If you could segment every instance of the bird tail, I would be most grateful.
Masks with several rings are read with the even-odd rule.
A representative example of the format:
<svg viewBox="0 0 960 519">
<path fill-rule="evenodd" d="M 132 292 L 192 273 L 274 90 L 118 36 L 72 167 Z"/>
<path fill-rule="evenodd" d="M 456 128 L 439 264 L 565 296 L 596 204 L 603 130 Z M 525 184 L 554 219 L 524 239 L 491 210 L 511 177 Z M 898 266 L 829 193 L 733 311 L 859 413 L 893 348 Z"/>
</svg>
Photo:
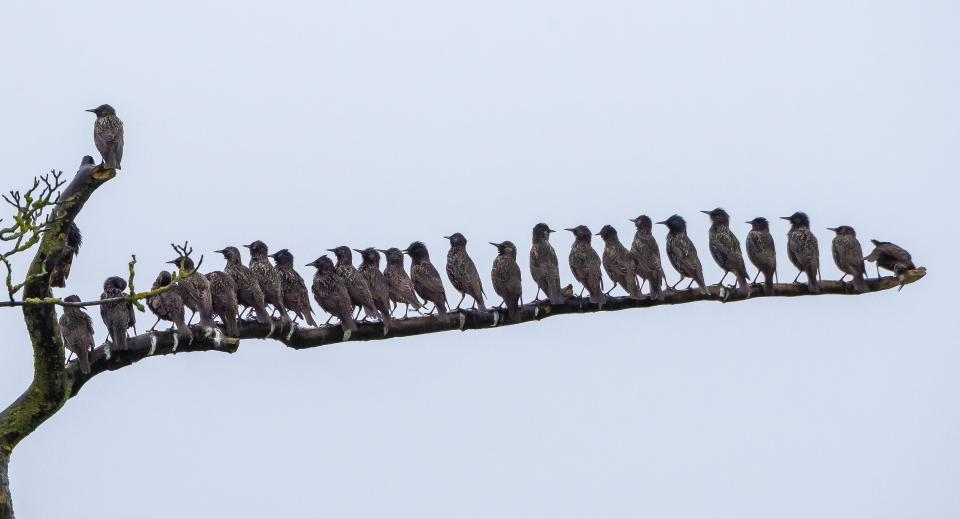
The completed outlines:
<svg viewBox="0 0 960 519">
<path fill-rule="evenodd" d="M 625 287 L 627 291 L 629 296 L 633 299 L 638 300 L 642 298 L 639 291 L 639 286 L 635 275 L 631 274 L 632 275 L 628 275 L 625 281 Z"/>
<path fill-rule="evenodd" d="M 313 317 L 313 314 L 311 310 L 307 310 L 307 311 L 302 314 L 304 315 L 302 315 L 309 326 L 313 327 L 317 327 L 317 324 Z"/>
<path fill-rule="evenodd" d="M 484 298 L 485 294 L 483 292 L 481 287 L 481 289 L 474 291 L 474 299 L 476 303 L 479 310 L 485 312 L 487 309 L 484 302 Z"/>
<path fill-rule="evenodd" d="M 269 313 L 263 304 L 260 304 L 255 307 L 256 321 L 262 324 L 268 323 L 272 320 Z"/>
<path fill-rule="evenodd" d="M 213 313 L 212 306 L 203 305 L 200 309 L 200 320 L 201 326 L 206 327 L 214 327 Z"/>
<path fill-rule="evenodd" d="M 565 303 L 566 299 L 563 294 L 558 284 L 548 283 L 547 290 L 547 295 L 549 300 L 552 305 L 561 305 Z"/>
<path fill-rule="evenodd" d="M 820 292 L 820 286 L 819 281 L 817 276 L 817 272 L 815 268 L 810 268 L 806 270 L 806 274 L 808 279 L 808 289 L 810 293 L 817 294 Z"/>
<path fill-rule="evenodd" d="M 341 318 L 341 325 L 344 330 L 348 330 L 353 332 L 358 330 L 358 326 L 354 320 L 351 311 L 351 313 Z"/>
<path fill-rule="evenodd" d="M 228 336 L 233 337 L 239 337 L 238 323 L 238 319 L 236 311 L 232 310 L 220 315 L 224 322 L 224 327 L 226 332 Z"/>
<path fill-rule="evenodd" d="M 514 322 L 519 322 L 520 318 L 522 314 L 517 300 L 506 300 L 507 314 L 509 319 Z"/>
<path fill-rule="evenodd" d="M 119 351 L 127 349 L 127 340 L 126 323 L 116 323 L 111 325 L 111 337 L 114 343 L 113 351 Z"/>
<path fill-rule="evenodd" d="M 749 297 L 752 291 L 750 284 L 748 280 L 748 274 L 744 271 L 737 273 L 737 283 L 747 296 Z"/>
<path fill-rule="evenodd" d="M 596 304 L 601 305 L 606 303 L 607 297 L 603 292 L 602 289 L 599 289 L 595 291 L 590 291 L 590 299 L 589 297 L 590 302 Z"/>
<path fill-rule="evenodd" d="M 869 290 L 867 283 L 863 274 L 859 274 L 854 276 L 853 280 L 853 284 L 854 288 L 857 292 L 863 293 Z"/>
<path fill-rule="evenodd" d="M 773 276 L 773 272 L 765 272 L 764 275 L 765 280 L 764 281 L 764 292 L 769 295 L 769 294 L 773 294 L 774 290 Z"/>
<path fill-rule="evenodd" d="M 88 374 L 91 372 L 90 361 L 90 354 L 89 350 L 85 347 L 81 347 L 77 353 L 79 366 L 82 373 L 84 374 Z"/>
<path fill-rule="evenodd" d="M 107 155 L 104 159 L 104 164 L 105 168 L 110 169 L 120 169 L 120 161 L 118 160 L 117 153 L 115 146 L 110 146 Z"/>
<path fill-rule="evenodd" d="M 50 283 L 51 287 L 57 287 L 61 288 L 65 287 L 66 280 L 69 276 L 72 264 L 72 257 L 68 257 L 62 264 L 56 265 L 50 275 Z"/>
<path fill-rule="evenodd" d="M 175 323 L 176 327 L 180 336 L 186 336 L 191 333 L 189 328 L 186 323 L 183 316 L 181 314 Z"/>
<path fill-rule="evenodd" d="M 446 309 L 447 303 L 445 299 L 444 300 L 444 301 L 437 303 L 439 302 L 434 302 L 434 304 L 437 310 L 439 315 L 445 315 L 447 312 L 447 307 Z"/>
</svg>

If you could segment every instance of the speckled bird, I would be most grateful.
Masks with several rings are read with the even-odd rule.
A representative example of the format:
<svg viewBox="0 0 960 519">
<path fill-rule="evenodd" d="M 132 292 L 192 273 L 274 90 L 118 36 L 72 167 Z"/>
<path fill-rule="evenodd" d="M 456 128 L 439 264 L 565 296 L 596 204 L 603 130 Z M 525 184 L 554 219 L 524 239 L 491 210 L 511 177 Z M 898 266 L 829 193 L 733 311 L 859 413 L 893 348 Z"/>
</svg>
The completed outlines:
<svg viewBox="0 0 960 519">
<path fill-rule="evenodd" d="M 606 296 L 603 291 L 603 283 L 601 269 L 601 261 L 600 257 L 591 245 L 592 233 L 586 225 L 580 225 L 574 228 L 564 229 L 573 233 L 575 237 L 568 260 L 570 268 L 576 280 L 589 292 L 590 302 L 600 305 L 606 303 Z M 580 295 L 584 292 L 582 288 Z"/>
<path fill-rule="evenodd" d="M 108 104 L 103 104 L 96 108 L 85 110 L 95 114 L 94 137 L 96 147 L 101 154 L 104 168 L 120 170 L 124 144 L 124 128 L 123 123 L 117 116 L 113 107 Z"/>
<path fill-rule="evenodd" d="M 339 319 L 344 330 L 357 331 L 358 327 L 353 317 L 353 307 L 350 296 L 344 282 L 339 275 L 331 259 L 325 255 L 306 265 L 317 269 L 312 282 L 312 289 L 315 299 L 323 310 Z"/>
<path fill-rule="evenodd" d="M 157 295 L 147 298 L 146 305 L 157 318 L 157 322 L 149 330 L 154 330 L 161 320 L 172 322 L 180 335 L 189 335 L 190 331 L 184 319 L 184 303 L 177 287 L 172 287 Z M 171 272 L 162 269 L 152 286 L 152 291 L 168 286 L 173 282 Z"/>
<path fill-rule="evenodd" d="M 498 249 L 498 254 L 494 261 L 491 273 L 492 282 L 495 292 L 504 300 L 509 318 L 515 321 L 520 317 L 520 309 L 523 303 L 522 298 L 522 277 L 521 270 L 517 262 L 517 252 L 516 247 L 510 240 L 499 243 L 489 242 Z"/>
<path fill-rule="evenodd" d="M 258 240 L 244 246 L 250 250 L 250 259 L 248 265 L 263 292 L 265 304 L 273 306 L 274 311 L 279 311 L 282 318 L 286 318 L 287 314 L 283 299 L 282 286 L 280 276 L 273 264 L 268 259 L 269 248 L 264 242 Z"/>
<path fill-rule="evenodd" d="M 276 263 L 276 270 L 280 278 L 284 305 L 289 310 L 294 312 L 296 318 L 303 318 L 309 326 L 318 326 L 313 317 L 313 312 L 304 279 L 300 275 L 294 268 L 294 258 L 288 249 L 283 249 L 271 255 Z"/>
<path fill-rule="evenodd" d="M 866 275 L 862 247 L 856 236 L 855 230 L 851 226 L 841 225 L 843 226 L 827 228 L 836 233 L 832 243 L 832 255 L 837 266 L 843 274 L 840 280 L 842 283 L 847 275 L 853 276 L 853 285 L 855 290 L 862 293 L 868 291 L 868 286 L 865 279 Z"/>
<path fill-rule="evenodd" d="M 666 249 L 668 258 L 681 277 L 671 288 L 676 288 L 685 278 L 692 278 L 687 288 L 689 290 L 695 280 L 702 294 L 708 294 L 704 281 L 702 266 L 695 246 L 686 233 L 687 228 L 685 220 L 680 216 L 675 214 L 666 220 L 657 223 L 667 226 L 668 232 L 666 243 Z"/>
<path fill-rule="evenodd" d="M 411 256 L 411 264 L 410 277 L 416 293 L 425 301 L 433 303 L 436 311 L 441 315 L 447 314 L 447 300 L 443 283 L 438 271 L 430 261 L 428 249 L 422 242 L 415 241 L 403 252 Z"/>
<path fill-rule="evenodd" d="M 871 240 L 875 248 L 864 260 L 877 263 L 877 276 L 880 277 L 880 267 L 899 275 L 909 270 L 917 269 L 909 252 L 897 245 L 889 242 L 875 240 Z"/>
<path fill-rule="evenodd" d="M 344 282 L 353 305 L 362 308 L 366 316 L 382 320 L 387 333 L 390 327 L 390 320 L 379 312 L 369 285 L 366 279 L 352 263 L 352 253 L 350 248 L 346 246 L 341 246 L 328 250 L 334 253 L 337 259 L 335 270 Z"/>
<path fill-rule="evenodd" d="M 724 271 L 724 275 L 718 284 L 722 285 L 727 275 L 732 272 L 736 277 L 736 281 L 740 291 L 749 296 L 752 292 L 748 281 L 749 277 L 746 269 L 739 240 L 729 227 L 729 215 L 722 207 L 707 211 L 700 211 L 710 217 L 712 223 L 709 232 L 709 249 L 713 258 L 717 264 Z"/>
<path fill-rule="evenodd" d="M 226 260 L 226 266 L 224 270 L 234 281 L 236 285 L 238 303 L 248 308 L 252 308 L 256 314 L 256 320 L 261 323 L 268 323 L 272 320 L 269 313 L 266 309 L 263 292 L 253 272 L 241 263 L 241 256 L 239 250 L 235 247 L 230 246 L 214 252 L 222 254 Z"/>
<path fill-rule="evenodd" d="M 656 239 L 652 234 L 652 220 L 646 215 L 641 215 L 629 221 L 634 222 L 636 230 L 630 251 L 635 263 L 637 274 L 646 282 L 650 284 L 649 294 L 651 299 L 662 301 L 664 297 L 662 286 L 665 281 L 665 274 L 663 270 L 659 247 Z"/>
<path fill-rule="evenodd" d="M 222 271 L 214 271 L 204 275 L 208 280 L 213 312 L 218 315 L 224 324 L 225 333 L 230 337 L 239 337 L 237 288 L 233 278 L 228 274 Z"/>
<path fill-rule="evenodd" d="M 616 229 L 610 225 L 604 225 L 597 235 L 601 237 L 605 244 L 602 259 L 602 264 L 607 274 L 614 283 L 608 294 L 619 285 L 623 288 L 632 299 L 641 299 L 637 277 L 636 264 L 630 252 L 620 241 Z"/>
<path fill-rule="evenodd" d="M 470 295 L 475 301 L 474 306 L 485 312 L 484 296 L 481 279 L 475 265 L 466 250 L 467 239 L 459 232 L 444 237 L 450 241 L 450 247 L 447 257 L 446 270 L 449 280 L 456 290 L 461 293 L 461 299 L 456 307 L 458 311 L 466 295 Z"/>
<path fill-rule="evenodd" d="M 543 291 L 552 304 L 557 305 L 563 304 L 566 299 L 562 292 L 559 271 L 557 254 L 549 241 L 550 234 L 554 232 L 546 223 L 538 223 L 533 227 L 532 246 L 530 252 L 529 264 L 531 276 L 537 285 L 538 289 L 535 300 L 539 299 L 539 292 Z"/>
<path fill-rule="evenodd" d="M 423 306 L 416 294 L 411 280 L 404 268 L 404 252 L 397 248 L 391 248 L 384 250 L 378 250 L 386 257 L 386 266 L 383 272 L 385 278 L 388 284 L 388 293 L 393 305 L 392 312 L 400 302 L 405 304 L 405 316 L 409 311 L 410 307 L 419 312 L 420 308 Z"/>
<path fill-rule="evenodd" d="M 74 257 L 78 255 L 82 242 L 82 235 L 75 223 L 71 222 L 63 234 L 63 240 L 64 242 L 60 256 L 47 267 L 50 272 L 50 286 L 64 288 L 70 273 Z"/>
<path fill-rule="evenodd" d="M 819 249 L 817 239 L 810 229 L 809 217 L 804 213 L 799 211 L 790 216 L 780 218 L 791 222 L 791 227 L 788 233 L 788 257 L 792 263 L 799 271 L 794 281 L 796 284 L 801 273 L 806 273 L 808 281 L 808 290 L 812 293 L 819 293 L 820 289 L 819 282 Z"/>
<path fill-rule="evenodd" d="M 128 301 L 117 301 L 100 304 L 101 317 L 108 331 L 113 351 L 121 351 L 127 348 L 127 329 L 135 326 L 135 315 L 132 302 Z M 113 276 L 106 279 L 103 285 L 103 292 L 100 297 L 101 300 L 124 297 L 128 282 L 121 277 Z"/>
<path fill-rule="evenodd" d="M 68 350 L 77 356 L 80 369 L 82 373 L 89 374 L 91 370 L 90 363 L 90 353 L 95 347 L 94 333 L 92 320 L 83 307 L 65 306 L 59 320 L 59 325 L 64 345 Z M 71 295 L 64 298 L 64 302 L 77 303 L 81 301 L 77 295 Z"/>
<path fill-rule="evenodd" d="M 182 271 L 184 275 L 177 283 L 177 288 L 185 306 L 195 313 L 199 313 L 201 327 L 213 327 L 213 310 L 209 283 L 206 277 L 195 271 L 195 265 L 192 259 L 184 255 L 166 263 L 172 264 Z M 193 313 L 187 323 L 192 322 Z"/>
<path fill-rule="evenodd" d="M 372 296 L 375 306 L 380 313 L 383 320 L 388 323 L 391 319 L 391 312 L 389 290 L 389 285 L 384 275 L 380 270 L 380 254 L 375 248 L 371 247 L 362 250 L 358 249 L 354 249 L 361 257 L 361 264 L 358 270 L 366 280 Z"/>
<path fill-rule="evenodd" d="M 769 223 L 765 217 L 758 217 L 746 222 L 752 226 L 746 238 L 746 251 L 751 262 L 758 270 L 754 283 L 762 272 L 765 278 L 763 288 L 765 294 L 772 294 L 774 290 L 774 278 L 776 270 L 776 255 L 775 242 L 769 230 Z"/>
</svg>

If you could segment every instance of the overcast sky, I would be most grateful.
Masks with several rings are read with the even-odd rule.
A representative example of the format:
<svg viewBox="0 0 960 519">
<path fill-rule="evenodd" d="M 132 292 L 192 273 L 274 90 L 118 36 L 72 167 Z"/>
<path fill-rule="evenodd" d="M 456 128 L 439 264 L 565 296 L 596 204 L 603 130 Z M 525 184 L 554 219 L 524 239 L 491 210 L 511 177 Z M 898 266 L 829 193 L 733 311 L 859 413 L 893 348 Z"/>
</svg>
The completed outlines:
<svg viewBox="0 0 960 519">
<path fill-rule="evenodd" d="M 11 2 L 4 5 L 0 91 L 7 123 L 0 132 L 8 160 L 2 190 L 24 187 L 33 175 L 56 167 L 72 175 L 84 154 L 94 154 L 91 107 L 110 102 L 127 125 L 123 171 L 96 194 L 78 220 L 86 239 L 65 292 L 96 299 L 104 277 L 124 273 L 131 252 L 139 257 L 139 286 L 146 288 L 172 254 L 169 243 L 189 239 L 210 269 L 224 266 L 212 250 L 262 239 L 274 249 L 288 247 L 302 266 L 332 246 L 401 246 L 423 239 L 441 266 L 448 246 L 443 236 L 459 230 L 486 280 L 496 250 L 487 241 L 511 240 L 519 245 L 527 297 L 534 295 L 526 264 L 532 225 L 543 220 L 555 228 L 612 224 L 629 240 L 632 216 L 686 215 L 710 283 L 721 275 L 706 252 L 707 217 L 697 211 L 723 205 L 742 239 L 748 219 L 806 210 L 820 239 L 824 279 L 840 277 L 829 256 L 830 226 L 853 225 L 864 243 L 873 237 L 902 244 L 930 274 L 901 292 L 696 304 L 553 319 L 511 328 L 338 345 L 294 353 L 275 342 L 245 341 L 235 355 L 208 353 L 156 358 L 99 378 L 17 448 L 10 468 L 15 506 L 22 517 L 130 517 L 743 518 L 957 517 L 960 512 L 960 416 L 956 311 L 955 216 L 958 187 L 958 8 L 955 2 L 746 1 L 454 2 L 182 2 Z M 1 311 L 0 401 L 15 399 L 31 380 L 31 349 L 18 311 Z M 782 281 L 796 275 L 785 256 L 785 221 L 774 220 Z M 556 234 L 564 283 L 573 281 L 565 262 L 572 236 Z M 153 323 L 152 315 L 140 314 L 141 331 Z M 105 332 L 95 310 L 98 343 Z"/>
</svg>

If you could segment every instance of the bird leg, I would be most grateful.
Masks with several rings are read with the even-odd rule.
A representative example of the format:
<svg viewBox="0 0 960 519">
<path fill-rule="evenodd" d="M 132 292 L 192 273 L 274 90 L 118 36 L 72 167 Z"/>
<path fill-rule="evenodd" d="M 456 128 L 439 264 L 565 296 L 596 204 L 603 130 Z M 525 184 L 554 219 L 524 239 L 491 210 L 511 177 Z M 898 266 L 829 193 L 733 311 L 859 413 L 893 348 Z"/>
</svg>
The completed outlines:
<svg viewBox="0 0 960 519">
<path fill-rule="evenodd" d="M 647 281 L 646 278 L 641 277 L 642 282 L 638 290 L 641 293 Z"/>
<path fill-rule="evenodd" d="M 582 286 L 580 293 L 578 294 L 578 298 L 582 298 L 584 290 L 585 290 L 585 286 Z"/>
<path fill-rule="evenodd" d="M 461 299 L 458 303 L 455 310 L 454 311 L 460 310 L 460 307 L 462 303 L 465 298 L 465 293 L 461 293 L 462 295 Z"/>
<path fill-rule="evenodd" d="M 840 279 L 839 281 L 840 283 L 844 283 L 844 281 L 848 274 L 847 273 L 843 273 L 843 275 Z"/>
<path fill-rule="evenodd" d="M 531 302 L 531 304 L 534 304 L 539 302 L 539 299 L 540 289 L 538 285 L 537 291 L 535 297 Z"/>
<path fill-rule="evenodd" d="M 333 316 L 334 315 L 330 315 L 327 320 L 324 324 L 324 326 L 329 325 L 331 320 L 332 320 Z"/>
<path fill-rule="evenodd" d="M 798 283 L 799 278 L 802 272 L 798 272 L 798 273 L 793 282 L 794 284 Z"/>
<path fill-rule="evenodd" d="M 605 295 L 609 296 L 610 294 L 618 285 L 616 281 L 614 281 L 614 285 L 613 286 L 610 290 L 605 293 Z"/>
<path fill-rule="evenodd" d="M 670 286 L 671 291 L 672 290 L 676 290 L 676 288 L 685 278 L 686 277 L 681 275 L 680 279 L 674 285 Z"/>
<path fill-rule="evenodd" d="M 752 284 L 756 284 L 761 272 L 758 270 L 756 275 L 751 283 Z"/>
<path fill-rule="evenodd" d="M 686 290 L 690 290 L 695 280 L 693 279 L 691 279 L 691 280 L 687 287 L 686 286 Z"/>
<path fill-rule="evenodd" d="M 719 283 L 717 283 L 717 286 L 723 286 L 723 283 L 725 279 L 729 273 L 729 271 L 726 271 L 721 279 Z"/>
<path fill-rule="evenodd" d="M 192 321 L 195 315 L 196 315 L 196 311 L 192 309 L 191 314 L 189 320 L 188 319 L 187 324 L 188 326 L 192 324 Z"/>
<path fill-rule="evenodd" d="M 152 327 L 147 331 L 149 332 L 153 332 L 159 323 L 161 319 L 158 317 L 156 321 Z"/>
</svg>

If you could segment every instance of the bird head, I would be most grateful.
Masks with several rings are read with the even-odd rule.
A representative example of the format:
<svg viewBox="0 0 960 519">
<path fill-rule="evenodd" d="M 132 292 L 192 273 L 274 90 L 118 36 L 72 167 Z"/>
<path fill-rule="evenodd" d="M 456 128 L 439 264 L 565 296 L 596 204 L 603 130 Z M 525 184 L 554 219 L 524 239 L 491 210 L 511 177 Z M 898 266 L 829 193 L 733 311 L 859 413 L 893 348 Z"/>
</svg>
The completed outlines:
<svg viewBox="0 0 960 519">
<path fill-rule="evenodd" d="M 274 260 L 277 266 L 287 266 L 292 267 L 294 260 L 292 253 L 287 249 L 282 249 L 270 255 Z"/>
<path fill-rule="evenodd" d="M 780 218 L 790 222 L 793 226 L 804 227 L 809 227 L 810 223 L 808 216 L 804 212 L 798 211 L 790 216 L 782 217 Z"/>
<path fill-rule="evenodd" d="M 331 259 L 327 256 L 323 255 L 312 262 L 307 264 L 306 266 L 311 266 L 317 268 L 321 272 L 325 272 L 330 271 L 335 269 L 334 265 Z"/>
<path fill-rule="evenodd" d="M 709 211 L 705 210 L 701 211 L 703 213 L 708 215 L 713 223 L 724 224 L 729 224 L 729 216 L 727 212 L 723 209 L 719 207 Z"/>
<path fill-rule="evenodd" d="M 511 241 L 505 241 L 500 243 L 490 242 L 489 243 L 497 248 L 500 255 L 503 255 L 515 257 L 516 255 L 516 247 Z"/>
<path fill-rule="evenodd" d="M 112 276 L 107 278 L 104 282 L 103 287 L 104 291 L 115 290 L 122 291 L 126 289 L 127 285 L 127 281 L 121 277 L 117 276 Z"/>
<path fill-rule="evenodd" d="M 365 249 L 352 249 L 360 255 L 363 264 L 378 266 L 379 265 L 380 255 L 376 248 L 372 247 L 369 247 Z"/>
<path fill-rule="evenodd" d="M 96 114 L 98 118 L 111 115 L 115 115 L 116 113 L 114 109 L 111 105 L 107 104 L 103 104 L 93 109 L 87 109 L 86 111 Z"/>
<path fill-rule="evenodd" d="M 638 230 L 643 230 L 648 231 L 652 229 L 652 222 L 648 215 L 641 215 L 635 218 L 629 220 L 633 222 Z"/>
<path fill-rule="evenodd" d="M 330 252 L 334 253 L 335 256 L 340 263 L 352 263 L 352 254 L 351 249 L 347 246 L 339 246 L 332 249 L 326 249 Z"/>
<path fill-rule="evenodd" d="M 572 228 L 566 228 L 567 231 L 572 232 L 577 239 L 585 239 L 589 241 L 591 236 L 591 233 L 588 227 L 584 225 L 579 225 Z"/>
<path fill-rule="evenodd" d="M 243 246 L 250 250 L 251 256 L 260 258 L 265 257 L 268 253 L 268 246 L 263 242 L 259 240 Z"/>
<path fill-rule="evenodd" d="M 745 222 L 751 225 L 753 230 L 762 231 L 769 230 L 769 223 L 766 218 L 762 217 L 757 217 L 752 220 Z"/>
<path fill-rule="evenodd" d="M 415 241 L 406 249 L 403 252 L 411 256 L 412 259 L 417 260 L 429 260 L 429 255 L 428 250 L 424 243 L 419 241 Z"/>
<path fill-rule="evenodd" d="M 850 226 L 844 225 L 839 226 L 827 228 L 827 229 L 835 232 L 839 236 L 856 236 L 855 230 Z"/>
<path fill-rule="evenodd" d="M 599 236 L 605 241 L 616 239 L 618 235 L 616 230 L 613 226 L 609 225 L 604 225 L 601 229 L 597 236 Z"/>
<path fill-rule="evenodd" d="M 466 245 L 467 241 L 465 236 L 458 232 L 448 236 L 444 236 L 444 238 L 449 240 L 451 247 L 462 247 Z"/>
<path fill-rule="evenodd" d="M 388 264 L 399 264 L 402 266 L 404 261 L 403 256 L 404 252 L 399 249 L 394 247 L 385 250 L 381 249 L 378 249 L 379 252 L 383 253 L 386 259 Z"/>
<path fill-rule="evenodd" d="M 172 283 L 172 275 L 169 271 L 165 270 L 161 270 L 158 275 L 153 285 L 154 289 L 166 286 Z"/>
<path fill-rule="evenodd" d="M 686 231 L 686 223 L 684 219 L 679 215 L 675 214 L 670 217 L 666 220 L 658 222 L 657 223 L 667 226 L 671 232 L 677 232 Z"/>
<path fill-rule="evenodd" d="M 534 226 L 533 231 L 533 241 L 542 240 L 548 240 L 551 233 L 555 232 L 545 223 L 539 223 Z"/>
</svg>

